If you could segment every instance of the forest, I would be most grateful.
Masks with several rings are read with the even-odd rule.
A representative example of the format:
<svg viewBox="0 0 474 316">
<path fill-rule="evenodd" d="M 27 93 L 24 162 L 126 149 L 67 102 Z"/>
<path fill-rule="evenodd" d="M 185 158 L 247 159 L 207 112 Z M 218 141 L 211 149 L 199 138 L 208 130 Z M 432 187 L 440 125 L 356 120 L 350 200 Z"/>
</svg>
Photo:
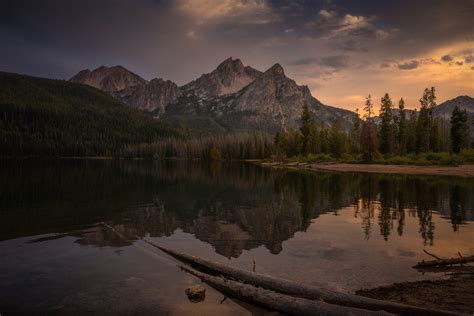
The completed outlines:
<svg viewBox="0 0 474 316">
<path fill-rule="evenodd" d="M 150 116 L 137 110 L 125 106 L 114 98 L 103 92 L 88 86 L 70 83 L 66 81 L 37 78 L 7 73 L 0 73 L 0 152 L 2 156 L 113 156 L 118 154 L 124 145 L 151 142 L 159 137 L 182 136 L 181 131 L 159 122 Z"/>
<path fill-rule="evenodd" d="M 375 108 L 370 94 L 366 99 L 362 118 L 357 110 L 350 130 L 343 129 L 339 121 L 317 126 L 308 105 L 303 106 L 299 129 L 283 129 L 274 135 L 256 132 L 247 132 L 215 135 L 171 126 L 154 118 L 146 113 L 126 106 L 107 94 L 89 86 L 74 84 L 65 81 L 36 78 L 0 72 L 0 150 L 3 156 L 45 156 L 70 157 L 99 156 L 154 159 L 179 158 L 210 160 L 240 160 L 257 159 L 292 160 L 310 162 L 342 161 L 351 162 L 367 162 L 401 164 L 457 164 L 474 162 L 474 157 L 469 128 L 469 118 L 466 111 L 455 107 L 449 123 L 433 116 L 433 109 L 436 105 L 435 87 L 425 89 L 421 98 L 419 111 L 406 110 L 404 100 L 400 99 L 396 107 L 387 93 L 381 98 L 379 116 L 375 116 Z"/>
<path fill-rule="evenodd" d="M 469 118 L 466 111 L 455 107 L 449 122 L 441 120 L 433 116 L 433 110 L 436 105 L 435 87 L 425 89 L 420 100 L 420 109 L 408 112 L 405 108 L 405 101 L 401 98 L 396 109 L 388 93 L 381 98 L 379 116 L 375 116 L 374 104 L 370 95 L 366 98 L 362 120 L 357 109 L 351 131 L 343 131 L 338 121 L 332 122 L 330 127 L 317 127 L 307 106 L 304 106 L 299 130 L 280 131 L 274 136 L 275 156 L 282 158 L 294 158 L 305 161 L 324 161 L 339 160 L 353 162 L 368 162 L 398 164 L 418 164 L 422 165 L 437 164 L 456 164 L 473 161 L 472 145 L 469 128 Z"/>
<path fill-rule="evenodd" d="M 474 163 L 474 153 L 470 136 L 468 114 L 456 106 L 448 123 L 433 116 L 433 109 L 436 105 L 436 92 L 434 87 L 425 89 L 420 100 L 420 111 L 406 110 L 404 100 L 400 99 L 396 108 L 388 93 L 381 98 L 379 116 L 375 117 L 375 108 L 370 94 L 366 99 L 362 119 L 357 110 L 350 130 L 344 130 L 338 120 L 324 126 L 317 126 L 308 105 L 303 107 L 299 129 L 286 129 L 279 131 L 273 136 L 261 133 L 243 133 L 239 134 L 195 137 L 190 139 L 178 138 L 160 139 L 148 144 L 128 145 L 120 152 L 123 157 L 144 157 L 156 159 L 175 157 L 210 160 L 255 159 L 292 160 L 303 162 L 319 162 L 340 161 L 356 163 L 374 163 L 427 165 L 434 164 L 453 165 L 465 163 Z"/>
</svg>

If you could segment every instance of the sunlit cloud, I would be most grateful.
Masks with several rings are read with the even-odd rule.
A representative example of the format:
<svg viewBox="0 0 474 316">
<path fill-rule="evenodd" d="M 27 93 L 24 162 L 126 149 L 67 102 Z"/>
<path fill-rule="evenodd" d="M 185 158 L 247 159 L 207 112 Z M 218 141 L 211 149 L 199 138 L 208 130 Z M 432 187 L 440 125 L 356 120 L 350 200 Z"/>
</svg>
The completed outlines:
<svg viewBox="0 0 474 316">
<path fill-rule="evenodd" d="M 319 16 L 323 17 L 324 18 L 328 19 L 332 18 L 338 14 L 334 11 L 330 11 L 323 9 L 319 11 Z"/>
<path fill-rule="evenodd" d="M 266 0 L 181 0 L 177 2 L 177 8 L 183 12 L 195 18 L 200 23 L 205 23 L 211 21 L 224 21 L 229 22 L 231 19 L 233 22 L 253 24 L 264 24 L 272 22 L 278 19 L 277 15 L 273 12 Z"/>
</svg>

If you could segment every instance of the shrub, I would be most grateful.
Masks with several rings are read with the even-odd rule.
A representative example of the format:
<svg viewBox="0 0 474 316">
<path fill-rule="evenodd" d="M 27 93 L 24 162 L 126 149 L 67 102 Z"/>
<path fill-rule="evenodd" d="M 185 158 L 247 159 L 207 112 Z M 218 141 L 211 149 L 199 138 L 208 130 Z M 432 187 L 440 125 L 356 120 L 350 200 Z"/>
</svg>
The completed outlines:
<svg viewBox="0 0 474 316">
<path fill-rule="evenodd" d="M 460 152 L 460 155 L 466 163 L 474 163 L 474 149 L 465 149 Z"/>
</svg>

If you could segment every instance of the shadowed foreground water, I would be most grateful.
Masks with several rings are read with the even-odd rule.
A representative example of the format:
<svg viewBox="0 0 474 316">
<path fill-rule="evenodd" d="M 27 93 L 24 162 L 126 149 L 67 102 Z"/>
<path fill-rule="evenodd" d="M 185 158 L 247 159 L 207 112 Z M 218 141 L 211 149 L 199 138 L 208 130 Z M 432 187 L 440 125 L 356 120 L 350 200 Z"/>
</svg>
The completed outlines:
<svg viewBox="0 0 474 316">
<path fill-rule="evenodd" d="M 174 260 L 139 240 L 145 238 L 161 245 L 250 270 L 255 259 L 257 271 L 346 292 L 398 282 L 428 278 L 410 267 L 427 256 L 421 250 L 426 249 L 442 256 L 456 256 L 458 251 L 464 254 L 474 254 L 474 179 L 447 177 L 390 175 L 320 172 L 311 173 L 270 170 L 243 163 L 203 165 L 198 163 L 82 160 L 2 161 L 0 185 L 0 313 L 18 312 L 29 313 L 55 312 L 69 314 L 88 312 L 103 314 L 125 313 L 216 314 L 237 314 L 262 313 L 259 309 L 228 299 L 221 304 L 223 295 L 208 287 L 206 301 L 199 303 L 189 303 L 184 293 L 184 288 L 200 282 L 179 270 Z M 130 239 L 123 240 L 97 223 L 105 221 Z"/>
</svg>

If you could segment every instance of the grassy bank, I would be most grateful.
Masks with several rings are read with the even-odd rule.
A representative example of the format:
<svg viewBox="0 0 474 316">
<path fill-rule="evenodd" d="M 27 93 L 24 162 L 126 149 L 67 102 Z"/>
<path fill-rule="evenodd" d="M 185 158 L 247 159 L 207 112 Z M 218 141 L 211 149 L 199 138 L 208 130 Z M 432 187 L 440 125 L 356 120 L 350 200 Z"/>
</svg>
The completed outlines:
<svg viewBox="0 0 474 316">
<path fill-rule="evenodd" d="M 437 166 L 454 166 L 466 164 L 474 164 L 474 149 L 470 149 L 468 150 L 464 150 L 457 154 L 445 152 L 431 152 L 415 154 L 409 154 L 402 156 L 395 155 L 387 156 L 381 156 L 370 162 L 371 164 L 394 165 Z M 285 159 L 281 159 L 281 161 L 289 162 L 308 163 L 346 163 L 361 164 L 365 163 L 362 159 L 360 155 L 344 155 L 338 158 L 333 157 L 329 154 L 320 154 L 316 155 L 310 154 L 306 156 L 301 155 Z M 278 158 L 276 161 L 280 161 Z"/>
</svg>

